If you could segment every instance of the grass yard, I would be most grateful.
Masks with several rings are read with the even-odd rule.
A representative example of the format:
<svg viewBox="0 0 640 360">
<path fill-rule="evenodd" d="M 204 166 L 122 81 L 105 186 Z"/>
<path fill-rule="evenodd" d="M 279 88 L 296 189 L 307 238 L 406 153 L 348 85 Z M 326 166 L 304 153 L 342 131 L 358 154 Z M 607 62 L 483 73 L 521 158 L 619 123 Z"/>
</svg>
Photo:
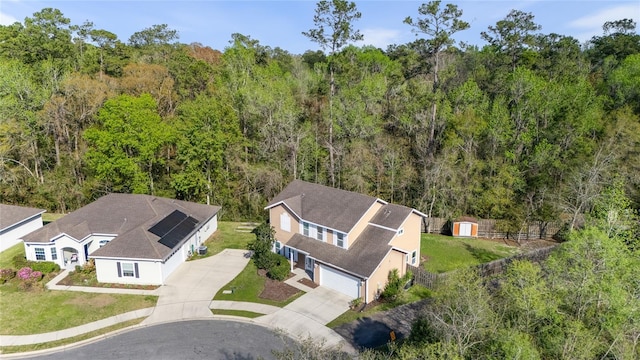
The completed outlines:
<svg viewBox="0 0 640 360">
<path fill-rule="evenodd" d="M 275 301 L 258 297 L 265 287 L 266 278 L 262 277 L 257 273 L 257 269 L 251 260 L 240 274 L 230 282 L 227 284 L 214 296 L 214 300 L 225 300 L 261 303 L 281 307 L 285 306 L 303 294 L 305 293 L 301 291 L 296 295 L 292 296 L 284 301 Z M 233 294 L 223 294 L 223 290 L 232 290 Z"/>
<path fill-rule="evenodd" d="M 52 213 L 46 212 L 42 214 L 43 225 L 44 223 L 45 225 L 49 223 L 57 220 L 65 216 L 67 214 L 61 213 Z"/>
<path fill-rule="evenodd" d="M 514 255 L 520 252 L 519 248 L 496 241 L 468 238 L 455 238 L 450 236 L 446 236 L 433 234 L 422 234 L 421 241 L 421 266 L 428 271 L 435 273 L 442 273 L 479 264 Z"/>
<path fill-rule="evenodd" d="M 0 354 L 6 354 L 26 352 L 48 349 L 75 343 L 122 329 L 138 324 L 144 320 L 144 318 L 135 319 L 120 323 L 104 328 L 77 336 L 55 341 L 35 344 L 15 346 L 0 346 Z"/>
<path fill-rule="evenodd" d="M 431 297 L 431 290 L 419 285 L 414 285 L 405 292 L 402 292 L 398 299 L 393 302 L 381 302 L 373 306 L 367 306 L 364 311 L 360 312 L 360 311 L 349 310 L 327 324 L 326 326 L 330 328 L 334 328 L 343 324 L 351 322 L 371 315 L 379 312 L 388 310 L 404 304 L 415 302 L 426 298 Z"/>
<path fill-rule="evenodd" d="M 14 266 L 12 259 L 17 255 L 25 256 L 24 244 L 21 242 L 12 247 L 0 253 L 0 269 L 13 268 Z"/>
<path fill-rule="evenodd" d="M 214 309 L 212 312 L 215 315 L 224 315 L 241 317 L 250 318 L 255 318 L 265 315 L 263 314 L 257 313 L 249 311 L 239 310 Z"/>
<path fill-rule="evenodd" d="M 230 222 L 222 221 L 218 223 L 218 229 L 210 238 L 205 241 L 204 245 L 208 247 L 208 251 L 207 254 L 202 256 L 198 255 L 194 255 L 191 259 L 200 259 L 220 253 L 225 249 L 247 249 L 247 244 L 255 239 L 255 235 L 250 232 L 240 232 L 235 230 L 243 223 L 237 222 Z"/>
<path fill-rule="evenodd" d="M 157 296 L 148 296 L 117 294 L 105 294 L 63 291 L 53 291 L 43 290 L 26 292 L 19 290 L 13 281 L 0 286 L 0 320 L 1 327 L 0 332 L 4 335 L 16 335 L 35 334 L 65 329 L 77 326 L 134 310 L 156 306 Z"/>
</svg>

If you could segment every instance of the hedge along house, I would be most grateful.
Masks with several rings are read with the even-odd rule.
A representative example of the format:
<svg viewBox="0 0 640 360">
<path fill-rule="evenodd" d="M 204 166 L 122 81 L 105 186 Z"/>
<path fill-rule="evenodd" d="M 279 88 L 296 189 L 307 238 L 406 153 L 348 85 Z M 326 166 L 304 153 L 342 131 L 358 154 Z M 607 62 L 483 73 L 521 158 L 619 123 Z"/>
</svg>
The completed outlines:
<svg viewBox="0 0 640 360">
<path fill-rule="evenodd" d="M 421 223 L 423 214 L 414 209 L 399 205 L 390 204 L 378 198 L 316 184 L 296 180 L 291 183 L 267 205 L 271 225 L 275 230 L 275 240 L 274 251 L 290 259 L 297 267 L 305 269 L 315 283 L 330 288 L 354 298 L 362 298 L 366 304 L 375 300 L 386 285 L 389 272 L 396 268 L 401 277 L 407 272 L 407 263 L 418 267 L 420 259 Z"/>
<path fill-rule="evenodd" d="M 33 208 L 10 205 L 0 204 L 0 252 L 1 252 L 20 243 L 22 237 L 42 227 L 43 225 L 42 215 L 46 210 Z"/>
<path fill-rule="evenodd" d="M 27 259 L 37 261 L 52 261 L 64 268 L 72 269 L 77 265 L 84 265 L 90 258 L 95 260 L 97 278 L 99 282 L 113 283 L 162 285 L 170 274 L 192 254 L 196 251 L 198 247 L 217 230 L 217 214 L 221 207 L 144 195 L 120 194 L 109 194 L 82 208 L 23 237 Z"/>
<path fill-rule="evenodd" d="M 452 235 L 455 237 L 478 237 L 478 223 L 477 219 L 470 217 L 460 217 L 453 222 L 452 227 Z"/>
</svg>

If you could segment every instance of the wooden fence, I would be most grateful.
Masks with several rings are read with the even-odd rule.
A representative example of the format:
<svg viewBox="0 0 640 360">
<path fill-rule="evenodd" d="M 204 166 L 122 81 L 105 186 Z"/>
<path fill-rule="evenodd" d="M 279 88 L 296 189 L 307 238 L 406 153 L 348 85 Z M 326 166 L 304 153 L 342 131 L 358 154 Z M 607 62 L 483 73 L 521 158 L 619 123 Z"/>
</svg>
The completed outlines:
<svg viewBox="0 0 640 360">
<path fill-rule="evenodd" d="M 556 246 L 550 246 L 548 247 L 540 248 L 524 254 L 520 254 L 486 263 L 475 266 L 480 276 L 487 277 L 503 273 L 512 262 L 518 260 L 527 260 L 538 263 L 547 259 L 555 247 Z M 414 282 L 430 289 L 435 289 L 440 281 L 448 277 L 451 272 L 438 274 L 429 272 L 420 267 L 416 267 L 411 265 L 407 265 L 408 270 L 412 272 Z"/>
<path fill-rule="evenodd" d="M 550 239 L 556 239 L 561 231 L 564 227 L 564 223 L 560 221 L 550 222 L 537 221 L 529 223 L 517 232 L 505 230 L 505 222 L 492 219 L 480 219 L 478 222 L 478 237 L 494 239 L 508 239 L 520 242 L 525 242 L 529 240 Z M 432 217 L 430 218 L 425 218 L 423 222 L 423 232 L 450 235 L 452 234 L 452 223 L 449 219 Z"/>
</svg>

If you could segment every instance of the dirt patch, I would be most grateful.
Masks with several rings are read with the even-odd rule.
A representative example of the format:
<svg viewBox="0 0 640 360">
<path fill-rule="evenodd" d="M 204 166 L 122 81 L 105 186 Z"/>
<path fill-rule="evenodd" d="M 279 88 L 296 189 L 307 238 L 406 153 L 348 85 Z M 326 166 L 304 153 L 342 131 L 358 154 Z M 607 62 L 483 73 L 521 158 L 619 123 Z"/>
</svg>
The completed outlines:
<svg viewBox="0 0 640 360">
<path fill-rule="evenodd" d="M 271 300 L 276 301 L 284 301 L 302 291 L 292 286 L 287 284 L 283 281 L 279 281 L 268 278 L 265 270 L 259 270 L 258 273 L 260 276 L 265 277 L 265 286 L 259 297 L 263 299 Z M 291 274 L 287 277 L 290 278 L 296 274 Z"/>
<path fill-rule="evenodd" d="M 516 241 L 508 239 L 500 238 L 477 238 L 477 240 L 498 243 L 503 244 L 509 246 L 516 247 L 520 247 L 520 246 Z"/>
<path fill-rule="evenodd" d="M 85 297 L 76 297 L 65 302 L 65 304 L 77 306 L 83 306 L 90 305 L 91 307 L 100 308 L 113 304 L 116 301 L 114 297 L 109 294 L 97 294 L 97 295 L 89 298 Z"/>
<path fill-rule="evenodd" d="M 298 283 L 300 283 L 311 288 L 315 288 L 319 286 L 319 285 L 315 283 L 309 279 L 305 278 L 303 278 L 299 280 L 298 279 Z"/>
</svg>

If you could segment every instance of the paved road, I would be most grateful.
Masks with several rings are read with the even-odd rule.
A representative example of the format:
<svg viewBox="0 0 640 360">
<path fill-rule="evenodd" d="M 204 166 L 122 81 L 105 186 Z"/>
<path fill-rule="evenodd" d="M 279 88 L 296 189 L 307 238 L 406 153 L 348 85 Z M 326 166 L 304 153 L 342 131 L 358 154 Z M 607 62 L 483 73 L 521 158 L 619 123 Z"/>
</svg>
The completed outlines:
<svg viewBox="0 0 640 360">
<path fill-rule="evenodd" d="M 139 359 L 170 360 L 193 359 L 246 360 L 261 358 L 268 359 L 274 359 L 271 350 L 282 350 L 285 342 L 274 331 L 261 326 L 242 322 L 215 320 L 194 320 L 155 325 L 120 334 L 95 343 L 50 354 L 31 358 L 29 359 L 49 360 L 89 359 L 94 360 L 130 359 L 135 360 Z"/>
</svg>

